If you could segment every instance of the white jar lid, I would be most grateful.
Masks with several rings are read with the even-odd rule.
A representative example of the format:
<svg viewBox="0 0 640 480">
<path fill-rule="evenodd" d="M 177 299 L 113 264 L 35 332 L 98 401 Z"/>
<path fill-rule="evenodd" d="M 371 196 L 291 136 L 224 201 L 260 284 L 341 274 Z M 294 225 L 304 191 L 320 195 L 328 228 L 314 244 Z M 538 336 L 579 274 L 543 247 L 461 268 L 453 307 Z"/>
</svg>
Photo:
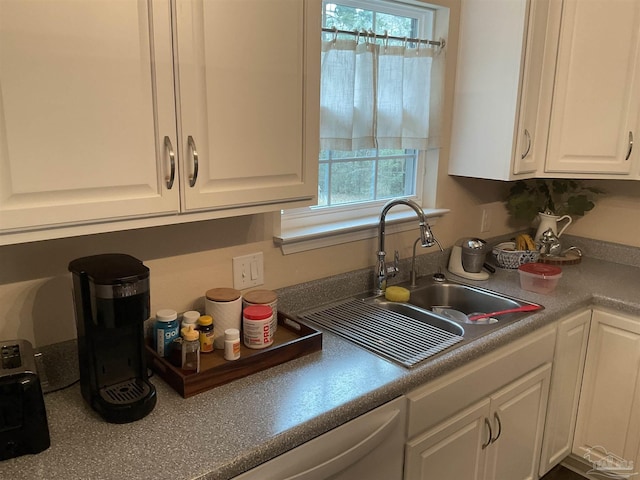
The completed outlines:
<svg viewBox="0 0 640 480">
<path fill-rule="evenodd" d="M 168 322 L 177 319 L 177 313 L 175 310 L 169 309 L 161 309 L 163 310 L 158 310 L 156 314 L 156 319 L 157 321 Z"/>
<path fill-rule="evenodd" d="M 190 324 L 196 324 L 200 316 L 200 312 L 196 311 L 187 311 L 183 313 L 182 318 L 183 323 Z"/>
</svg>

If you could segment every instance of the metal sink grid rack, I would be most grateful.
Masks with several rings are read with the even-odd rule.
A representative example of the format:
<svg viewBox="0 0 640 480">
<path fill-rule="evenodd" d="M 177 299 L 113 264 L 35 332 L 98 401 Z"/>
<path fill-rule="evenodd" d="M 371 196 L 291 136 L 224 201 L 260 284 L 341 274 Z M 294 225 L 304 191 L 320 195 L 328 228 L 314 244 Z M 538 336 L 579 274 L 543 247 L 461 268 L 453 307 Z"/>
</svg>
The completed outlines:
<svg viewBox="0 0 640 480">
<path fill-rule="evenodd" d="M 410 317 L 369 304 L 357 299 L 348 300 L 299 314 L 299 318 L 310 321 L 374 353 L 407 367 L 412 367 L 423 360 L 432 356 L 463 340 L 463 337 L 446 331 Z"/>
</svg>

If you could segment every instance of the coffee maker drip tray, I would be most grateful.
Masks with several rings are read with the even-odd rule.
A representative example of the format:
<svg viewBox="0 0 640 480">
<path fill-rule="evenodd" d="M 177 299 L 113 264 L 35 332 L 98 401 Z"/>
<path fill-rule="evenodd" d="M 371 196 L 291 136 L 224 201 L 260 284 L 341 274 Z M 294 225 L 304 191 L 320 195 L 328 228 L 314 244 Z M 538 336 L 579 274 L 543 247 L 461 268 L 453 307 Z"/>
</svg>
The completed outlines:
<svg viewBox="0 0 640 480">
<path fill-rule="evenodd" d="M 99 390 L 100 397 L 107 403 L 115 405 L 125 405 L 135 403 L 147 397 L 151 393 L 151 388 L 149 384 L 139 379 L 131 379 L 126 381 L 104 387 Z"/>
</svg>

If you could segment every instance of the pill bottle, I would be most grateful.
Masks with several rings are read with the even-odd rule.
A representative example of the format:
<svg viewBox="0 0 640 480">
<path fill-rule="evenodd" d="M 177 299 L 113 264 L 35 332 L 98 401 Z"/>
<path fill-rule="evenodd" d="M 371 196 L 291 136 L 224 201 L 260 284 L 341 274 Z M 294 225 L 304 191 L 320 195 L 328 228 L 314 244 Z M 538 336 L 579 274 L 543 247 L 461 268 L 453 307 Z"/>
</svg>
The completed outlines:
<svg viewBox="0 0 640 480">
<path fill-rule="evenodd" d="M 214 336 L 213 318 L 209 315 L 201 315 L 198 320 L 198 329 L 199 333 L 200 349 L 201 353 L 208 353 L 213 352 L 214 348 L 213 340 Z"/>
<path fill-rule="evenodd" d="M 183 329 L 188 329 L 188 326 L 191 325 L 195 331 L 197 328 L 197 324 L 200 314 L 198 311 L 187 311 L 182 314 L 181 330 L 181 334 Z"/>
<path fill-rule="evenodd" d="M 175 310 L 167 309 L 162 309 L 157 311 L 154 326 L 154 345 L 159 356 L 164 357 L 169 357 L 172 343 L 179 335 L 179 326 L 177 318 L 177 313 Z"/>
<path fill-rule="evenodd" d="M 187 371 L 196 372 L 196 373 L 200 371 L 200 349 L 199 332 L 192 327 L 194 326 L 190 325 L 188 327 L 181 330 L 181 334 L 183 339 L 182 346 L 182 355 L 181 368 Z"/>
<path fill-rule="evenodd" d="M 239 330 L 231 328 L 232 329 L 226 329 L 224 333 L 224 358 L 227 360 L 236 360 L 240 358 L 240 341 Z"/>
<path fill-rule="evenodd" d="M 278 299 L 275 291 L 264 289 L 257 289 L 246 292 L 243 296 L 243 308 L 252 305 L 267 305 L 271 307 L 273 312 L 272 329 L 272 335 L 275 335 L 277 330 L 277 307 Z"/>
<path fill-rule="evenodd" d="M 243 337 L 244 343 L 248 348 L 257 349 L 265 348 L 273 344 L 273 336 L 271 328 L 271 324 L 273 317 L 273 312 L 270 306 L 266 305 L 253 305 L 246 307 L 243 311 Z"/>
</svg>

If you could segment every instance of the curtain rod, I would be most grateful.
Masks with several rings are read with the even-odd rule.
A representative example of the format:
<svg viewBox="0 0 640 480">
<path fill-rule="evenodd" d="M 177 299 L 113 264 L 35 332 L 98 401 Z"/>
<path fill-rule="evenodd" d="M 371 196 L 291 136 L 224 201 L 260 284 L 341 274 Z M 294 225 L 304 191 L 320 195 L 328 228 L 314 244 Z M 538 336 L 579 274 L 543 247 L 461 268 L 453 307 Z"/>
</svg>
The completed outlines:
<svg viewBox="0 0 640 480">
<path fill-rule="evenodd" d="M 365 38 L 375 37 L 376 39 L 391 40 L 395 40 L 413 43 L 418 43 L 430 45 L 442 48 L 446 45 L 444 38 L 439 41 L 415 38 L 404 37 L 388 35 L 386 32 L 384 34 L 380 34 L 370 31 L 357 31 L 341 30 L 334 27 L 332 28 L 323 27 L 322 30 L 325 33 L 333 33 L 334 35 L 341 34 L 346 34 L 354 36 L 361 36 Z"/>
</svg>

